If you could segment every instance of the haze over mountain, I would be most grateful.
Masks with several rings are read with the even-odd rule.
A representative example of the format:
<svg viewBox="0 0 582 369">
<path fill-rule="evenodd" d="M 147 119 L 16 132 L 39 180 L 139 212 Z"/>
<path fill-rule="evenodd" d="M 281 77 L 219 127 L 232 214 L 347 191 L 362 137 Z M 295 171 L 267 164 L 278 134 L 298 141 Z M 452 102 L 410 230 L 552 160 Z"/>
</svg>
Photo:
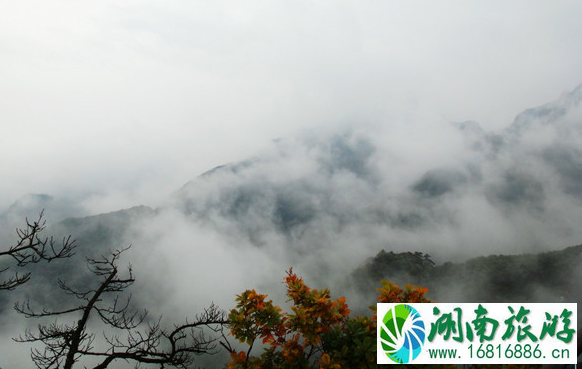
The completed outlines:
<svg viewBox="0 0 582 369">
<path fill-rule="evenodd" d="M 163 207 L 151 208 L 145 204 L 111 213 L 81 217 L 88 213 L 72 199 L 59 199 L 44 195 L 27 195 L 2 213 L 3 225 L 22 225 L 23 216 L 34 218 L 43 207 L 50 226 L 47 232 L 59 236 L 71 234 L 78 239 L 80 255 L 97 255 L 109 249 L 131 244 L 125 259 L 133 264 L 138 281 L 135 287 L 135 303 L 153 306 L 168 316 L 185 316 L 215 300 L 220 306 L 231 307 L 236 294 L 248 288 L 257 288 L 277 297 L 280 279 L 290 266 L 314 286 L 331 286 L 336 293 L 358 296 L 346 282 L 351 273 L 382 249 L 397 252 L 416 251 L 430 254 L 437 264 L 493 254 L 535 253 L 556 250 L 582 243 L 582 191 L 582 89 L 581 85 L 553 102 L 524 111 L 505 129 L 491 132 L 484 130 L 475 122 L 454 123 L 443 127 L 431 156 L 414 152 L 427 138 L 414 138 L 354 125 L 339 132 L 303 131 L 293 137 L 274 140 L 271 148 L 242 161 L 217 167 L 197 177 L 170 195 Z M 15 295 L 35 298 L 36 292 L 50 287 L 50 280 L 39 276 Z M 79 261 L 56 267 L 84 284 L 85 266 Z M 9 244 L 8 230 L 4 228 L 2 245 Z M 362 301 L 353 304 L 368 305 L 374 301 Z M 10 332 L 20 328 L 10 325 Z"/>
<path fill-rule="evenodd" d="M 488 253 L 534 251 L 574 244 L 582 237 L 578 224 L 581 214 L 582 186 L 581 113 L 582 85 L 557 101 L 521 112 L 510 126 L 499 132 L 486 132 L 473 122 L 454 123 L 455 129 L 441 144 L 455 147 L 454 158 L 445 158 L 441 164 L 428 156 L 423 166 L 413 154 L 411 160 L 389 144 L 384 146 L 373 135 L 358 129 L 316 137 L 308 134 L 292 139 L 275 141 L 273 150 L 246 161 L 215 168 L 187 184 L 174 194 L 173 205 L 194 219 L 217 228 L 223 233 L 241 235 L 252 244 L 267 247 L 272 236 L 296 252 L 324 249 L 332 254 L 344 248 L 370 251 L 387 244 L 397 250 L 415 249 L 455 259 Z"/>
<path fill-rule="evenodd" d="M 437 260 L 457 260 L 493 253 L 513 253 L 546 251 L 579 243 L 582 238 L 578 220 L 582 218 L 582 153 L 579 143 L 582 137 L 582 84 L 556 101 L 520 113 L 508 127 L 498 132 L 487 132 L 474 122 L 462 122 L 443 127 L 436 150 L 447 155 L 415 155 L 415 147 L 427 138 L 400 137 L 394 132 L 380 134 L 355 125 L 339 132 L 312 131 L 299 133 L 296 137 L 274 140 L 272 148 L 243 161 L 218 167 L 199 176 L 175 192 L 164 206 L 154 210 L 131 210 L 137 214 L 147 214 L 146 223 L 122 221 L 100 226 L 100 232 L 118 234 L 108 241 L 112 244 L 135 244 L 137 249 L 153 243 L 146 236 L 152 232 L 161 239 L 185 228 L 187 233 L 201 233 L 206 236 L 193 236 L 202 246 L 193 242 L 188 251 L 215 248 L 215 237 L 224 249 L 250 249 L 280 263 L 277 268 L 298 264 L 320 277 L 345 268 L 350 269 L 385 247 L 395 251 L 415 250 L 430 253 Z M 54 199 L 47 195 L 27 195 L 4 212 L 1 218 L 12 223 L 26 215 L 33 217 L 42 207 L 53 224 L 61 218 L 79 216 L 85 210 L 71 199 Z M 87 231 L 83 225 L 93 219 L 106 219 L 114 214 L 61 222 L 62 231 L 82 238 Z M 144 232 L 135 228 L 146 227 Z"/>
</svg>

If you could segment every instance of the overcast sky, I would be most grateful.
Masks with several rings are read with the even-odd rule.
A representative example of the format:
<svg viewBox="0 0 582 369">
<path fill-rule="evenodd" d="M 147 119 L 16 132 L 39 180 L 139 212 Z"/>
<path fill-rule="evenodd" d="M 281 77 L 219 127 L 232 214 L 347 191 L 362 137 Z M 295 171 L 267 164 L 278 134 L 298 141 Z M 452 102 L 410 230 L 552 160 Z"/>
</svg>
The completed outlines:
<svg viewBox="0 0 582 369">
<path fill-rule="evenodd" d="M 153 206 L 189 180 L 214 166 L 247 158 L 271 145 L 271 140 L 316 127 L 328 129 L 350 125 L 367 125 L 402 133 L 405 142 L 413 132 L 436 132 L 450 121 L 474 120 L 490 131 L 508 126 L 519 111 L 554 100 L 582 82 L 582 1 L 498 1 L 476 2 L 452 1 L 172 1 L 0 1 L 0 211 L 26 193 L 47 193 L 58 196 L 84 196 L 85 205 L 96 211 L 107 211 L 142 203 Z M 447 136 L 437 134 L 432 141 L 437 148 Z"/>
</svg>

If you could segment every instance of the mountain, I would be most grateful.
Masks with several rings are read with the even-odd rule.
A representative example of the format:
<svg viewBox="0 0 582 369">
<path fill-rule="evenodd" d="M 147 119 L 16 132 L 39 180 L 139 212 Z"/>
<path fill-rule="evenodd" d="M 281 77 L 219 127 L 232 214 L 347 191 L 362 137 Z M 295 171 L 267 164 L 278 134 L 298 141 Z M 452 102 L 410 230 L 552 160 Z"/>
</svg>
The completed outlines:
<svg viewBox="0 0 582 369">
<path fill-rule="evenodd" d="M 288 247 L 300 250 L 326 248 L 341 235 L 360 247 L 376 252 L 386 242 L 399 251 L 413 249 L 440 254 L 438 249 L 446 245 L 461 259 L 482 254 L 484 249 L 494 253 L 539 251 L 578 243 L 582 237 L 578 222 L 582 215 L 582 152 L 579 143 L 582 139 L 582 85 L 554 102 L 527 110 L 518 115 L 509 127 L 497 132 L 487 132 L 474 122 L 454 123 L 453 128 L 463 144 L 457 156 L 446 163 L 429 166 L 425 169 L 408 162 L 395 148 L 383 146 L 381 139 L 357 130 L 317 137 L 306 135 L 292 139 L 277 141 L 272 151 L 239 163 L 221 166 L 188 183 L 174 195 L 174 204 L 193 219 L 210 224 L 224 232 L 237 234 L 257 246 L 263 246 L 275 236 Z M 449 144 L 448 135 L 434 147 Z M 431 162 L 431 151 L 427 149 L 426 161 Z"/>
<path fill-rule="evenodd" d="M 475 282 L 484 276 L 463 264 L 485 255 L 506 255 L 496 259 L 497 264 L 513 265 L 512 255 L 551 252 L 582 242 L 582 194 L 582 85 L 553 102 L 524 111 L 505 129 L 488 133 L 476 122 L 464 122 L 443 126 L 441 135 L 432 140 L 429 148 L 416 145 L 413 138 L 371 133 L 357 127 L 334 133 L 304 133 L 292 138 L 276 140 L 271 149 L 243 161 L 214 168 L 187 183 L 170 196 L 166 205 L 156 209 L 140 206 L 111 213 L 82 217 L 75 216 L 79 210 L 67 202 L 44 195 L 33 195 L 11 207 L 3 216 L 34 217 L 41 205 L 52 224 L 45 232 L 60 237 L 71 234 L 78 240 L 78 258 L 53 268 L 51 273 L 68 275 L 82 282 L 85 268 L 81 257 L 100 255 L 110 249 L 132 245 L 131 257 L 136 259 L 136 270 L 155 291 L 142 299 L 163 303 L 160 293 L 175 293 L 174 298 L 203 298 L 221 290 L 226 301 L 251 284 L 269 290 L 289 266 L 322 286 L 339 285 L 339 294 L 350 287 L 342 285 L 348 275 L 384 248 L 398 254 L 413 251 L 430 255 L 439 266 L 432 268 L 444 285 L 457 278 Z M 542 276 L 550 267 L 563 268 L 556 264 L 531 263 L 530 274 Z M 449 147 L 453 155 L 443 159 L 440 152 Z M 520 276 L 504 273 L 502 280 L 516 280 Z M 468 277 L 458 277 L 448 270 L 462 270 Z M 195 289 L 191 289 L 191 280 L 204 280 Z M 44 286 L 44 279 L 38 275 L 34 286 Z M 31 285 L 26 288 L 32 296 L 39 288 Z M 429 131 L 414 132 L 420 137 Z"/>
<path fill-rule="evenodd" d="M 14 229 L 23 226 L 25 218 L 31 220 L 37 220 L 40 212 L 44 210 L 44 219 L 49 221 L 54 222 L 70 217 L 79 217 L 85 215 L 84 211 L 74 199 L 64 198 L 56 198 L 47 194 L 27 194 L 18 199 L 4 211 L 0 213 L 0 240 L 7 240 L 13 238 Z"/>
</svg>

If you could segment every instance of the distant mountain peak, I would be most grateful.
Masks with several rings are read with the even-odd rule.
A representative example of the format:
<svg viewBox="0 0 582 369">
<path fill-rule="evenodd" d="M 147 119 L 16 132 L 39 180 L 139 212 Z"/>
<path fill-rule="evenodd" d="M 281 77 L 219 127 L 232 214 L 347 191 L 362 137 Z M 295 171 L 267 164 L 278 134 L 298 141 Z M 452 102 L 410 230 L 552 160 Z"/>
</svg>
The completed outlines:
<svg viewBox="0 0 582 369">
<path fill-rule="evenodd" d="M 531 129 L 536 125 L 545 125 L 554 123 L 564 116 L 573 108 L 578 106 L 582 101 L 582 84 L 579 84 L 575 89 L 570 92 L 564 93 L 558 100 L 544 104 L 540 106 L 524 110 L 522 113 L 518 114 L 511 125 L 506 129 L 506 133 L 510 135 L 518 136 Z"/>
<path fill-rule="evenodd" d="M 54 202 L 54 198 L 47 194 L 37 194 L 31 193 L 23 196 L 18 199 L 12 204 L 9 207 L 5 212 L 8 213 L 16 214 L 20 216 L 25 215 L 33 216 L 34 213 L 38 213 L 36 215 L 45 208 L 51 205 L 52 202 Z"/>
</svg>

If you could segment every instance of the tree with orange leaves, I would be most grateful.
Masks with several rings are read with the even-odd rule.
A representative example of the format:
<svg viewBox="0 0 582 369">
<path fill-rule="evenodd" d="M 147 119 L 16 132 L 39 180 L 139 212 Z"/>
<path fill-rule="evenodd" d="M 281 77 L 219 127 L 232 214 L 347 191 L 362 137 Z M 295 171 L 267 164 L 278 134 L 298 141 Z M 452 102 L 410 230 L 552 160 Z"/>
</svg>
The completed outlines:
<svg viewBox="0 0 582 369">
<path fill-rule="evenodd" d="M 376 317 L 349 317 L 350 310 L 344 297 L 332 299 L 329 289 L 318 290 L 310 288 L 290 269 L 284 279 L 287 289 L 288 302 L 293 302 L 289 312 L 284 312 L 264 295 L 260 294 L 253 290 L 248 290 L 237 297 L 237 307 L 231 311 L 229 315 L 231 334 L 242 343 L 246 343 L 249 348 L 245 351 L 237 351 L 231 348 L 231 362 L 227 365 L 231 369 L 268 368 L 323 368 L 328 369 L 376 367 Z M 378 289 L 380 293 L 379 302 L 430 302 L 424 295 L 428 289 L 409 285 L 403 290 L 390 282 L 382 281 L 383 287 Z M 264 350 L 260 357 L 251 356 L 251 351 L 257 342 L 263 344 Z"/>
<path fill-rule="evenodd" d="M 321 290 L 311 289 L 290 269 L 284 279 L 287 289 L 288 302 L 293 302 L 289 312 L 284 312 L 264 295 L 250 289 L 237 297 L 237 308 L 230 311 L 229 324 L 232 335 L 241 342 L 248 345 L 247 351 L 237 351 L 225 342 L 222 344 L 231 352 L 231 361 L 228 365 L 228 369 L 289 369 L 293 368 L 306 369 L 377 368 L 376 359 L 376 313 L 371 317 L 349 317 L 350 311 L 344 297 L 332 300 L 328 289 Z M 404 289 L 388 281 L 381 281 L 383 287 L 377 288 L 379 295 L 376 299 L 381 303 L 428 303 L 433 302 L 424 296 L 429 289 L 407 284 Z M 408 369 L 457 369 L 454 365 L 405 364 L 398 367 Z M 469 368 L 491 368 L 524 369 L 524 365 L 478 365 L 470 365 Z M 252 356 L 251 352 L 257 343 L 263 345 L 263 353 L 259 356 Z"/>
</svg>

